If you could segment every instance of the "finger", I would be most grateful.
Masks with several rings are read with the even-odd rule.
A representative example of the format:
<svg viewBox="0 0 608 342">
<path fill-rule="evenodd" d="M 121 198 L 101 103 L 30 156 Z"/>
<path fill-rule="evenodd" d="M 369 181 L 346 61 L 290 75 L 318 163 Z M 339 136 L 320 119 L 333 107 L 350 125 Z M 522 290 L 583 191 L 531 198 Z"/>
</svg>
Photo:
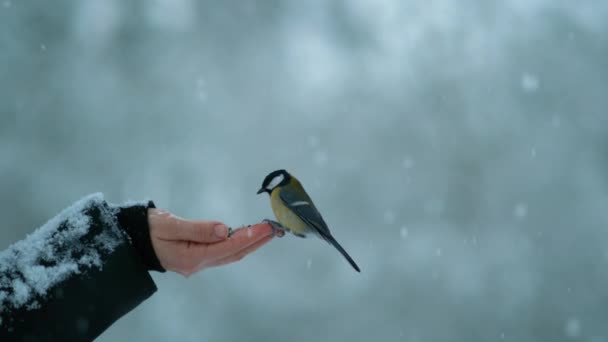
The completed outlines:
<svg viewBox="0 0 608 342">
<path fill-rule="evenodd" d="M 239 234 L 243 234 L 243 232 L 247 233 L 248 237 L 252 237 L 252 234 L 255 234 L 255 229 L 265 229 L 264 226 L 269 226 L 272 230 L 275 236 L 277 236 L 281 237 L 285 234 L 281 234 L 279 233 L 284 233 L 283 231 L 275 229 L 272 225 L 266 222 L 262 222 L 256 224 L 245 226 L 240 227 L 235 229 L 231 229 L 231 234 L 229 234 L 229 237 L 233 237 L 237 232 L 242 232 Z M 246 229 L 251 229 L 249 228 L 254 228 L 254 230 L 248 230 Z M 276 233 L 278 232 L 279 234 Z"/>
<path fill-rule="evenodd" d="M 224 265 L 238 261 L 242 260 L 243 258 L 252 253 L 273 239 L 273 236 L 268 236 L 251 245 L 240 251 L 234 254 L 221 259 L 209 265 L 209 267 L 215 267 Z"/>
<path fill-rule="evenodd" d="M 195 246 L 194 252 L 199 254 L 200 260 L 209 263 L 224 258 L 239 252 L 240 251 L 273 234 L 273 229 L 268 223 L 260 223 L 249 227 L 235 230 L 230 238 L 220 242 L 210 245 L 205 245 Z"/>
<path fill-rule="evenodd" d="M 215 243 L 224 240 L 228 237 L 229 229 L 225 224 L 215 221 L 193 221 L 176 218 L 173 227 L 173 238 L 176 240 L 190 241 L 198 243 Z"/>
</svg>

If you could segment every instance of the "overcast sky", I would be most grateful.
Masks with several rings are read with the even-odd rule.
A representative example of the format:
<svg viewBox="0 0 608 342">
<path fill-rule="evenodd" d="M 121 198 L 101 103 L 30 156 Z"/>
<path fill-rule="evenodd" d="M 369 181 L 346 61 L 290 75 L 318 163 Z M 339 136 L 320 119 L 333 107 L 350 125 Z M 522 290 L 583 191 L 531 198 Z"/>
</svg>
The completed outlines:
<svg viewBox="0 0 608 342">
<path fill-rule="evenodd" d="M 5 248 L 81 197 L 100 190 L 112 202 L 147 198 L 183 217 L 220 220 L 232 226 L 255 223 L 271 215 L 267 197 L 254 195 L 267 172 L 285 167 L 303 182 L 337 238 L 363 270 L 357 275 L 332 247 L 317 239 L 278 238 L 238 264 L 205 271 L 186 280 L 175 274 L 153 274 L 160 291 L 108 330 L 98 340 L 199 341 L 573 341 L 608 342 L 608 61 L 608 2 L 531 0 L 489 1 L 247 1 L 202 2 L 191 0 L 46 2 L 2 0 L 0 4 L 0 212 L 0 248 Z"/>
</svg>

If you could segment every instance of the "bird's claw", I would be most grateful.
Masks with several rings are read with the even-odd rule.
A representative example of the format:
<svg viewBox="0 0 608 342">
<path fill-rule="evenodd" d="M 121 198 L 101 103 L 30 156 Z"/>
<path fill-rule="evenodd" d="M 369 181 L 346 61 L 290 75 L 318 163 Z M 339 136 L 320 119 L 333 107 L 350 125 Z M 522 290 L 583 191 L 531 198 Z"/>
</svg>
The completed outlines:
<svg viewBox="0 0 608 342">
<path fill-rule="evenodd" d="M 276 221 L 268 219 L 264 219 L 262 222 L 268 223 L 273 229 L 273 236 L 282 237 L 283 237 L 288 229 Z"/>
</svg>

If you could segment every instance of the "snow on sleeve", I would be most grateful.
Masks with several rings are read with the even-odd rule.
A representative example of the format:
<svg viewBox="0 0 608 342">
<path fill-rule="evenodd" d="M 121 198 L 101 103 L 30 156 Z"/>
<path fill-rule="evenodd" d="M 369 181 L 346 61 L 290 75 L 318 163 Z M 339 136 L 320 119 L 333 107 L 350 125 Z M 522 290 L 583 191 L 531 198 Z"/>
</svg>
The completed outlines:
<svg viewBox="0 0 608 342">
<path fill-rule="evenodd" d="M 25 305 L 28 310 L 39 306 L 38 300 L 42 299 L 53 286 L 73 275 L 93 267 L 101 268 L 103 255 L 111 253 L 115 247 L 127 240 L 119 229 L 112 210 L 104 200 L 102 194 L 96 193 L 83 198 L 62 212 L 22 240 L 17 242 L 0 253 L 0 314 L 5 310 L 18 309 Z M 105 228 L 92 231 L 94 224 L 101 225 Z"/>
</svg>

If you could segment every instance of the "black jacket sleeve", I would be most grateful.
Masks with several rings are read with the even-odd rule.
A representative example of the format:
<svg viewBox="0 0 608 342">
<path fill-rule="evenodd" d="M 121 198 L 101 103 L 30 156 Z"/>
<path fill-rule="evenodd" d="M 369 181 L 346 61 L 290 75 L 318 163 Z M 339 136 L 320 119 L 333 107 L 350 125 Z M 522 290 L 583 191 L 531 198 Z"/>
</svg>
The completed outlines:
<svg viewBox="0 0 608 342">
<path fill-rule="evenodd" d="M 147 209 L 154 206 L 152 202 L 119 206 L 111 205 L 104 201 L 102 194 L 94 194 L 79 201 L 48 222 L 25 239 L 14 244 L 0 253 L 0 341 L 90 341 L 97 337 L 115 321 L 153 294 L 157 289 L 147 270 L 163 270 L 155 255 L 150 242 L 147 220 Z"/>
</svg>

